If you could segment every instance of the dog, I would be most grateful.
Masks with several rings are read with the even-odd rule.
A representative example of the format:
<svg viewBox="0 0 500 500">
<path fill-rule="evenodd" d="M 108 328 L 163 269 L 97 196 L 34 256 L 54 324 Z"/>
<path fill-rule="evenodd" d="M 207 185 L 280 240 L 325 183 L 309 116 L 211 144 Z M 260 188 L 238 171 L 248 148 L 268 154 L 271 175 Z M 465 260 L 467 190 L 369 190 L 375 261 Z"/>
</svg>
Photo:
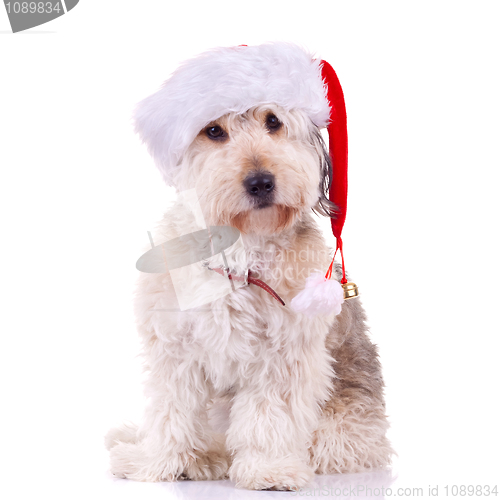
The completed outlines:
<svg viewBox="0 0 500 500">
<path fill-rule="evenodd" d="M 149 400 L 141 426 L 125 425 L 110 431 L 106 437 L 114 476 L 141 481 L 212 480 L 230 478 L 237 487 L 250 489 L 297 490 L 311 481 L 315 474 L 350 473 L 389 467 L 393 452 L 386 435 L 388 427 L 383 394 L 384 385 L 377 350 L 368 337 L 364 311 L 359 298 L 344 301 L 340 315 L 310 316 L 293 310 L 288 304 L 303 288 L 312 271 L 327 269 L 333 254 L 317 224 L 318 216 L 335 217 L 335 208 L 328 195 L 332 178 L 332 162 L 318 126 L 311 117 L 312 106 L 289 105 L 281 100 L 280 88 L 287 95 L 286 84 L 294 73 L 286 66 L 283 79 L 272 72 L 283 62 L 293 65 L 302 60 L 304 73 L 318 71 L 318 61 L 296 46 L 280 43 L 218 50 L 185 65 L 153 98 L 142 103 L 136 113 L 136 125 L 168 183 L 175 186 L 179 193 L 194 189 L 197 199 L 196 208 L 182 197 L 166 212 L 153 238 L 164 243 L 200 230 L 200 213 L 207 227 L 225 226 L 239 231 L 238 243 L 219 255 L 206 259 L 199 274 L 188 272 L 180 282 L 206 299 L 202 305 L 182 310 L 178 284 L 169 272 L 140 274 L 134 307 L 148 376 L 144 391 Z M 235 72 L 256 60 L 266 70 L 265 90 L 277 85 L 276 95 L 252 106 L 243 97 L 240 107 L 224 104 L 222 110 L 211 109 L 211 118 L 197 121 L 188 113 L 206 98 L 198 89 L 213 86 L 220 100 L 227 98 L 227 87 L 219 88 L 214 72 L 220 70 L 222 83 L 231 73 L 231 63 L 237 61 Z M 242 285 L 211 301 L 207 275 Z M 194 88 L 187 115 L 168 108 L 183 100 L 183 84 Z M 262 287 L 242 283 L 248 270 L 266 285 Z M 185 133 L 183 119 L 196 129 L 193 138 Z M 342 268 L 335 263 L 332 279 L 341 281 Z M 324 100 L 321 80 L 315 91 Z M 245 87 L 236 81 L 234 93 Z M 215 64 L 223 57 L 225 65 Z"/>
</svg>

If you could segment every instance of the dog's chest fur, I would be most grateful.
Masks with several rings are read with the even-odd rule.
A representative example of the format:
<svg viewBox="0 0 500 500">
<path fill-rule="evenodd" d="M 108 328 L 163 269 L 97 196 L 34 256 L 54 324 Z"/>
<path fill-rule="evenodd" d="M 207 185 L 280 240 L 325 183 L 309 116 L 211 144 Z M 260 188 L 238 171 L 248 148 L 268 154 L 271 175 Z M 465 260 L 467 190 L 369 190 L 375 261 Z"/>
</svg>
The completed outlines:
<svg viewBox="0 0 500 500">
<path fill-rule="evenodd" d="M 308 215 L 294 227 L 278 236 L 262 236 L 242 235 L 243 247 L 226 253 L 228 264 L 232 272 L 243 275 L 246 269 L 250 270 L 271 287 L 284 299 L 287 305 L 283 306 L 269 294 L 255 285 L 245 286 L 211 303 L 192 310 L 176 312 L 171 310 L 171 304 L 175 302 L 175 294 L 168 275 L 141 275 L 136 312 L 139 319 L 153 326 L 154 333 L 148 335 L 146 347 L 153 341 L 160 353 L 166 351 L 177 358 L 186 357 L 197 359 L 216 390 L 224 391 L 232 387 L 244 386 L 249 379 L 265 372 L 268 365 L 284 354 L 300 359 L 305 345 L 315 342 L 323 343 L 333 318 L 311 318 L 294 313 L 289 306 L 290 301 L 303 287 L 306 279 L 313 270 L 324 270 L 328 266 L 329 252 L 320 233 L 311 217 Z M 167 241 L 175 232 L 175 227 L 183 218 L 167 214 L 154 240 Z"/>
</svg>

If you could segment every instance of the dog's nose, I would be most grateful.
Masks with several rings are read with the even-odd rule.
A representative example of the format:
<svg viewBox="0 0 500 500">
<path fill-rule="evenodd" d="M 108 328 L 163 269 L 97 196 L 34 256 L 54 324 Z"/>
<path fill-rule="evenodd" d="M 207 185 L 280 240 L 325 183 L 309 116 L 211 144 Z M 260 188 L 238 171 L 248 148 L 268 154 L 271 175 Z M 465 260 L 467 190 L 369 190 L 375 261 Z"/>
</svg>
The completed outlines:
<svg viewBox="0 0 500 500">
<path fill-rule="evenodd" d="M 275 184 L 275 177 L 271 173 L 266 172 L 262 173 L 256 173 L 252 174 L 245 179 L 243 183 L 248 193 L 253 196 L 260 197 L 264 196 L 270 193 L 274 190 Z"/>
</svg>

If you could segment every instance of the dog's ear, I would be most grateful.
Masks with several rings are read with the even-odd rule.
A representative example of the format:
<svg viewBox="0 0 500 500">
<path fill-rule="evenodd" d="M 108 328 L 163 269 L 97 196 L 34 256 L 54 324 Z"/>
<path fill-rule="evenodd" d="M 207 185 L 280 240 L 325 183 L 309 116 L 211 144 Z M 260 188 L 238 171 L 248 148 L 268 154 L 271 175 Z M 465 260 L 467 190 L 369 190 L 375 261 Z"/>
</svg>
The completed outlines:
<svg viewBox="0 0 500 500">
<path fill-rule="evenodd" d="M 320 173 L 319 198 L 313 209 L 315 213 L 329 217 L 335 217 L 337 206 L 329 200 L 329 192 L 332 180 L 332 164 L 330 156 L 320 131 L 317 127 L 314 127 L 311 133 L 311 141 L 315 148 L 318 154 Z"/>
</svg>

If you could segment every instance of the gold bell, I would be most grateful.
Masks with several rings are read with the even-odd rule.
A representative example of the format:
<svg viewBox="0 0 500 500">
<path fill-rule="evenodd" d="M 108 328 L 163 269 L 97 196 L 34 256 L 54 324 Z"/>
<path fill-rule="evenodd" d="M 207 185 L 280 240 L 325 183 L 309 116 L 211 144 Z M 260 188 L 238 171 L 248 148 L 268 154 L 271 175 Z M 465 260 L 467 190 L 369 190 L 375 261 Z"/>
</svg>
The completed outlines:
<svg viewBox="0 0 500 500">
<path fill-rule="evenodd" d="M 344 291 L 344 298 L 345 300 L 357 297 L 359 296 L 359 293 L 358 288 L 356 284 L 352 282 L 348 282 L 341 285 Z"/>
</svg>

